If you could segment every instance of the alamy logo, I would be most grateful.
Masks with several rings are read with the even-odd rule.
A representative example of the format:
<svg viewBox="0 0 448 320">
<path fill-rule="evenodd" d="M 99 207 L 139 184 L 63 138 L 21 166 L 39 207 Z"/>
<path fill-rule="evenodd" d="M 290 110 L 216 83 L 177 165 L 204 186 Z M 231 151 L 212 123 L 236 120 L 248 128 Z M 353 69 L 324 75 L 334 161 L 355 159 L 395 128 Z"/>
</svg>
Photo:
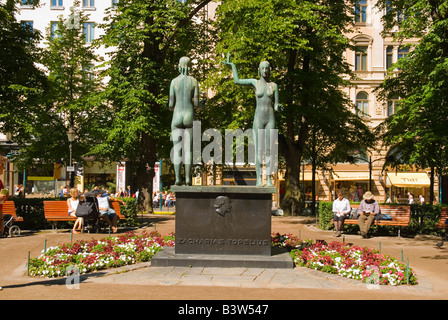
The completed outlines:
<svg viewBox="0 0 448 320">
<path fill-rule="evenodd" d="M 67 29 L 80 29 L 80 15 L 79 11 L 76 11 L 74 7 L 71 7 L 70 9 L 71 13 L 67 20 L 65 24 L 66 24 Z"/>
<path fill-rule="evenodd" d="M 370 265 L 366 267 L 367 272 L 368 272 L 371 274 L 365 278 L 365 281 L 367 289 L 380 289 L 380 274 L 378 266 L 370 266 Z"/>
<path fill-rule="evenodd" d="M 66 283 L 66 288 L 70 290 L 73 289 L 79 289 L 80 277 L 80 271 L 78 267 L 74 265 L 69 265 L 66 270 L 66 276 L 67 274 Z"/>
<path fill-rule="evenodd" d="M 231 165 L 235 163 L 246 163 L 253 164 L 257 162 L 266 166 L 266 174 L 270 175 L 276 173 L 278 166 L 278 129 L 248 129 L 244 131 L 240 129 L 226 129 L 224 139 L 221 133 L 218 129 L 207 129 L 202 134 L 200 121 L 193 121 L 193 129 L 174 129 L 171 134 L 171 139 L 174 143 L 170 155 L 171 161 L 175 164 L 193 164 L 210 163 Z M 202 142 L 211 142 L 202 149 Z M 223 150 L 224 148 L 224 163 L 223 160 Z M 253 142 L 257 140 L 257 145 Z M 247 148 L 247 158 L 245 151 Z"/>
</svg>

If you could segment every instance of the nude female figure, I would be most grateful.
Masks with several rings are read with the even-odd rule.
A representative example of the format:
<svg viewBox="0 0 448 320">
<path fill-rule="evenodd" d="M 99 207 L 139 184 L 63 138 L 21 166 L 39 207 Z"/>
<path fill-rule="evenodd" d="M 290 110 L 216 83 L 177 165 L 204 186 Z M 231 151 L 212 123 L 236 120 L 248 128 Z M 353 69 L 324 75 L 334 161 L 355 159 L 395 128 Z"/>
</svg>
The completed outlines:
<svg viewBox="0 0 448 320">
<path fill-rule="evenodd" d="M 223 63 L 232 67 L 234 83 L 240 85 L 251 86 L 254 88 L 256 97 L 256 108 L 253 122 L 255 149 L 255 162 L 257 181 L 256 186 L 263 186 L 261 166 L 262 159 L 265 149 L 267 153 L 270 153 L 271 129 L 275 129 L 275 121 L 274 110 L 278 112 L 281 108 L 278 96 L 278 85 L 270 81 L 270 64 L 266 61 L 262 61 L 259 65 L 258 72 L 260 77 L 259 80 L 255 79 L 240 79 L 235 65 L 230 61 L 229 54 L 227 54 L 227 61 L 222 61 Z M 266 154 L 267 164 L 267 179 L 266 186 L 272 186 L 270 167 L 268 169 L 268 164 L 272 166 L 273 159 L 269 159 L 271 154 Z M 260 129 L 266 131 L 259 131 Z"/>
<path fill-rule="evenodd" d="M 191 60 L 187 57 L 182 57 L 179 61 L 179 71 L 180 75 L 171 81 L 169 99 L 169 107 L 173 114 L 171 125 L 174 153 L 172 157 L 175 171 L 175 185 L 181 185 L 181 168 L 182 156 L 180 150 L 182 150 L 184 156 L 183 160 L 185 167 L 185 185 L 191 185 L 192 148 L 192 143 L 193 139 L 192 132 L 194 117 L 194 107 L 199 107 L 199 86 L 197 80 L 189 75 L 191 67 Z M 179 152 L 176 152 L 176 144 L 182 143 L 181 148 L 178 148 Z"/>
</svg>

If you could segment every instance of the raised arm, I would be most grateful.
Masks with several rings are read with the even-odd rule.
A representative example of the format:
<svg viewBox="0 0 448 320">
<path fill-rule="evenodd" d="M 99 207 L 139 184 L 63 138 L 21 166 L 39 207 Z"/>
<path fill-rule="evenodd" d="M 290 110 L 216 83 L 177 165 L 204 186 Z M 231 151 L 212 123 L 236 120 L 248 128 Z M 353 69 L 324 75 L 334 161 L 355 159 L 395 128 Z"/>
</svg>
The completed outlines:
<svg viewBox="0 0 448 320">
<path fill-rule="evenodd" d="M 228 52 L 227 54 L 227 61 L 223 61 L 221 62 L 225 64 L 231 66 L 234 80 L 234 83 L 240 85 L 251 85 L 255 87 L 256 85 L 256 79 L 239 79 L 239 78 L 236 66 L 231 62 L 230 61 L 230 56 Z"/>
</svg>

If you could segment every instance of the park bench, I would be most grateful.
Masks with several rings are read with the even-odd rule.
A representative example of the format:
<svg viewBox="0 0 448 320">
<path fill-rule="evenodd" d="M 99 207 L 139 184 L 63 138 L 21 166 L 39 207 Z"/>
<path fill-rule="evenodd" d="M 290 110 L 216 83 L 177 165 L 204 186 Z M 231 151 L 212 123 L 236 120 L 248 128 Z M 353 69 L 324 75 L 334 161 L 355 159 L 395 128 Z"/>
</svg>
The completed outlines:
<svg viewBox="0 0 448 320">
<path fill-rule="evenodd" d="M 448 207 L 442 207 L 441 210 L 440 219 L 439 223 L 436 224 L 436 228 L 443 229 L 448 229 L 448 224 L 445 224 L 446 219 L 448 219 Z"/>
<path fill-rule="evenodd" d="M 52 229 L 57 231 L 57 223 L 63 221 L 75 221 L 78 217 L 68 216 L 68 207 L 66 201 L 44 201 L 44 213 L 46 220 L 52 223 Z M 112 199 L 110 202 L 112 207 L 116 212 L 117 216 L 119 220 L 124 220 L 125 216 L 121 214 L 120 209 L 119 202 Z"/>
<path fill-rule="evenodd" d="M 380 226 L 398 226 L 399 228 L 398 233 L 399 237 L 401 233 L 401 227 L 409 225 L 411 212 L 410 210 L 410 206 L 404 205 L 403 206 L 397 205 L 380 205 L 381 214 L 387 214 L 391 216 L 392 220 L 379 220 L 375 219 L 373 224 Z M 358 219 L 345 219 L 344 224 L 358 224 Z M 359 208 L 359 205 L 350 205 L 352 209 Z"/>
<path fill-rule="evenodd" d="M 15 205 L 14 201 L 5 201 L 3 204 L 3 213 L 4 215 L 8 214 L 13 216 L 15 222 L 16 221 L 23 221 L 23 218 L 18 216 L 17 216 L 16 212 Z"/>
</svg>

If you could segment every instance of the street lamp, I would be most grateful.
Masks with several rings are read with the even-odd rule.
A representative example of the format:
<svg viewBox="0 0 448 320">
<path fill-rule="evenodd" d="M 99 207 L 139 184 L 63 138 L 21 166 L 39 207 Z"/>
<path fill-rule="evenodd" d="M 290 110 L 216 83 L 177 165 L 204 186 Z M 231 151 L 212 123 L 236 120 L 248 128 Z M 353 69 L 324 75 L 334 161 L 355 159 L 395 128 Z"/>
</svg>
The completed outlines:
<svg viewBox="0 0 448 320">
<path fill-rule="evenodd" d="M 76 133 L 75 132 L 72 128 L 70 128 L 67 133 L 67 138 L 68 136 L 70 154 L 69 161 L 69 166 L 72 167 L 72 144 L 75 138 Z M 74 187 L 73 170 L 71 170 L 70 179 L 70 188 Z M 72 169 L 71 167 L 70 169 Z"/>
</svg>

